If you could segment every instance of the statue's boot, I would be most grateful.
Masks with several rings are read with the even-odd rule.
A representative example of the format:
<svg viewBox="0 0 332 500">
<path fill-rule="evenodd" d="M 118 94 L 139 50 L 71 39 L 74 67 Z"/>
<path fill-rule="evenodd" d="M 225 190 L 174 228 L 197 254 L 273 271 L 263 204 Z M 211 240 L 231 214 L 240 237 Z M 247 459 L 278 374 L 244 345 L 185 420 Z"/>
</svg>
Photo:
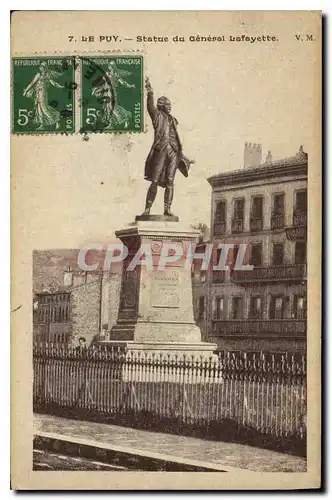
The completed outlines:
<svg viewBox="0 0 332 500">
<path fill-rule="evenodd" d="M 148 190 L 146 200 L 145 209 L 142 214 L 143 215 L 148 215 L 150 214 L 150 210 L 155 200 L 157 193 L 157 184 L 152 182 Z"/>
<path fill-rule="evenodd" d="M 169 216 L 174 216 L 170 209 L 173 200 L 174 188 L 173 186 L 166 186 L 165 190 L 164 199 L 164 215 Z"/>
</svg>

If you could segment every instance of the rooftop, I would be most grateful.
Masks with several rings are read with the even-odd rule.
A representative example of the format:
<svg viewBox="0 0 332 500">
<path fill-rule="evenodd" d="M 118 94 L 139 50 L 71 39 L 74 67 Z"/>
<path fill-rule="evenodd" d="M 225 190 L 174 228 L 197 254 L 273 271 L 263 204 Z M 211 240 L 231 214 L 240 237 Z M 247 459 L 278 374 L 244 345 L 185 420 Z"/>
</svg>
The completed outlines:
<svg viewBox="0 0 332 500">
<path fill-rule="evenodd" d="M 255 166 L 239 169 L 229 171 L 212 176 L 207 179 L 212 187 L 223 186 L 243 183 L 252 181 L 284 176 L 303 175 L 307 175 L 307 171 L 308 157 L 307 153 L 303 151 L 302 145 L 294 156 L 288 157 L 272 161 L 266 161 Z"/>
</svg>

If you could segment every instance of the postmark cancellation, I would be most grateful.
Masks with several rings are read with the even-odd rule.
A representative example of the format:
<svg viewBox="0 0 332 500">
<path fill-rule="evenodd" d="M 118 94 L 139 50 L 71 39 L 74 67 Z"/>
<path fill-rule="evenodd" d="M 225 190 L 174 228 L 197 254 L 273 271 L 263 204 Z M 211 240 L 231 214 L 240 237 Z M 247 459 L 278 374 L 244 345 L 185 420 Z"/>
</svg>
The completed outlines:
<svg viewBox="0 0 332 500">
<path fill-rule="evenodd" d="M 81 87 L 80 91 L 81 119 L 81 132 L 143 132 L 144 121 L 143 102 L 143 57 L 136 55 L 127 56 L 111 55 L 113 56 L 81 58 Z"/>
</svg>

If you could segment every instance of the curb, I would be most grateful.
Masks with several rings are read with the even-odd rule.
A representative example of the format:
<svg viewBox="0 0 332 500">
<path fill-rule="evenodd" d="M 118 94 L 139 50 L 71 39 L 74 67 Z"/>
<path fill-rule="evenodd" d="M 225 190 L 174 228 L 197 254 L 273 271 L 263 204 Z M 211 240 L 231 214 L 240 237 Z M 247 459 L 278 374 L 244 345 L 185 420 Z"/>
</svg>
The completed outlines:
<svg viewBox="0 0 332 500">
<path fill-rule="evenodd" d="M 220 465 L 216 463 L 206 462 L 153 452 L 146 450 L 139 450 L 127 447 L 85 439 L 53 433 L 39 432 L 34 435 L 34 441 L 33 445 L 34 449 L 39 449 L 62 453 L 73 456 L 78 456 L 106 463 L 120 465 L 132 470 L 151 471 L 181 471 L 204 472 L 246 472 L 245 470 L 237 468 Z"/>
</svg>

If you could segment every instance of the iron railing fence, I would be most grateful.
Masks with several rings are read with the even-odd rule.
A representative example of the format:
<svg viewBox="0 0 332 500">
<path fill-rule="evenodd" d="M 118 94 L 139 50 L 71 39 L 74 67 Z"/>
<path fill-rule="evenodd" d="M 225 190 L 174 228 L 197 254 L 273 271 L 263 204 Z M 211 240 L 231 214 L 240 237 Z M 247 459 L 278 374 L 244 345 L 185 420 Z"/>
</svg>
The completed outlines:
<svg viewBox="0 0 332 500">
<path fill-rule="evenodd" d="M 155 355 L 148 353 L 126 352 L 118 347 L 98 346 L 86 350 L 62 345 L 36 345 L 33 350 L 34 374 L 33 401 L 35 411 L 48 411 L 52 408 L 70 409 L 75 413 L 92 411 L 99 416 L 145 415 L 158 420 L 173 419 L 185 425 L 194 424 L 205 428 L 219 425 L 220 429 L 235 428 L 281 439 L 288 438 L 304 442 L 306 435 L 306 361 L 304 356 L 251 355 L 222 352 L 217 359 L 206 359 L 188 356 Z"/>
</svg>

